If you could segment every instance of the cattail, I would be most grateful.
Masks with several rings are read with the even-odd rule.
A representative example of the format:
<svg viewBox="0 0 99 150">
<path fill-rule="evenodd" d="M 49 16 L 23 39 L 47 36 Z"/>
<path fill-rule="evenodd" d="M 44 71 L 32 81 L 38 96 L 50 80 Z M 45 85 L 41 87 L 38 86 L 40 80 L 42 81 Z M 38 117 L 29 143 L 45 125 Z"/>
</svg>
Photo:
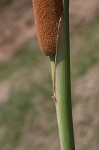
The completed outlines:
<svg viewBox="0 0 99 150">
<path fill-rule="evenodd" d="M 39 45 L 41 50 L 45 55 L 50 56 L 56 53 L 56 43 L 58 30 L 58 26 L 59 20 L 62 14 L 63 10 L 63 0 L 32 0 L 33 2 L 34 14 L 36 26 L 38 39 Z"/>
</svg>

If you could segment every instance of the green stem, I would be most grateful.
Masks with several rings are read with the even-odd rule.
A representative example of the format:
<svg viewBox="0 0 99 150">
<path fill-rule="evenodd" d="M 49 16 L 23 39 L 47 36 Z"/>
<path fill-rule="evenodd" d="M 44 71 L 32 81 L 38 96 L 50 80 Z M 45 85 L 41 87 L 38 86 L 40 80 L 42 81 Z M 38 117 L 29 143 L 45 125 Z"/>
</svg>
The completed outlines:
<svg viewBox="0 0 99 150">
<path fill-rule="evenodd" d="M 64 7 L 65 5 L 64 12 L 64 19 L 62 24 L 60 24 L 59 38 L 58 45 L 58 50 L 56 60 L 56 96 L 56 100 L 57 100 L 56 104 L 57 116 L 59 131 L 60 138 L 61 150 L 75 150 L 74 137 L 73 129 L 72 112 L 71 95 L 71 90 L 70 73 L 70 52 L 69 35 L 69 0 L 64 0 Z"/>
<path fill-rule="evenodd" d="M 57 117 L 59 131 L 59 135 L 60 139 L 61 150 L 75 150 L 74 138 L 73 127 L 72 113 L 71 94 L 71 90 L 70 71 L 70 50 L 69 31 L 69 0 L 64 0 L 64 18 L 62 17 L 63 20 L 60 22 L 59 35 L 58 43 L 57 48 L 56 65 L 55 62 L 55 57 L 52 56 L 50 57 L 52 74 L 52 79 L 53 83 L 56 88 L 54 90 L 56 98 L 56 104 L 55 102 L 56 107 Z M 54 73 L 55 71 L 55 75 L 54 77 Z"/>
<path fill-rule="evenodd" d="M 54 86 L 54 79 L 55 67 L 55 55 L 51 55 L 50 58 L 51 70 L 52 80 L 53 88 Z"/>
</svg>

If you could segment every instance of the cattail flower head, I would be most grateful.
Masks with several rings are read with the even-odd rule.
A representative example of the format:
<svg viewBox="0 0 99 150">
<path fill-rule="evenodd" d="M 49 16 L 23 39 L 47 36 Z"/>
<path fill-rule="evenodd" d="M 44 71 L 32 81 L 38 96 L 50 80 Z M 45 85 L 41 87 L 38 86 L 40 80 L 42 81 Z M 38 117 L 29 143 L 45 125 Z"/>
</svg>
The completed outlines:
<svg viewBox="0 0 99 150">
<path fill-rule="evenodd" d="M 33 1 L 34 15 L 36 27 L 38 39 L 39 45 L 41 50 L 44 54 L 48 56 L 52 55 L 56 53 L 56 43 L 58 30 L 58 26 L 59 20 L 62 14 L 63 10 L 63 0 L 31 0 Z"/>
</svg>

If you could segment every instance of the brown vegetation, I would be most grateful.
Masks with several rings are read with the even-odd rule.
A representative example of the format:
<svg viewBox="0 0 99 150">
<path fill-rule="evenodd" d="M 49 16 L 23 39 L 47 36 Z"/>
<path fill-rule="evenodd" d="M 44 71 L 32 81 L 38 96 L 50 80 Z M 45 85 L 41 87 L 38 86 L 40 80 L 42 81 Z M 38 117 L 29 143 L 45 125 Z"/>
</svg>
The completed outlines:
<svg viewBox="0 0 99 150">
<path fill-rule="evenodd" d="M 38 39 L 41 51 L 46 55 L 50 56 L 51 55 L 55 54 L 56 52 L 56 42 L 58 30 L 58 26 L 59 20 L 62 14 L 63 10 L 63 1 L 61 0 L 52 0 L 51 2 L 48 0 L 44 0 L 41 2 L 40 0 L 36 1 L 38 0 L 33 0 L 34 12 L 35 20 L 37 31 Z"/>
</svg>

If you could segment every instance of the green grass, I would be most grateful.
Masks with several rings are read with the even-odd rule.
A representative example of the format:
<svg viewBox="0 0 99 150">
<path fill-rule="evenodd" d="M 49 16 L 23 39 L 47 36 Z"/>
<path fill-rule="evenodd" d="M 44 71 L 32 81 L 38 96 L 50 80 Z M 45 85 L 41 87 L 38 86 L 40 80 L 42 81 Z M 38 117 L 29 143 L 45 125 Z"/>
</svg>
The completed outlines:
<svg viewBox="0 0 99 150">
<path fill-rule="evenodd" d="M 31 68 L 37 64 L 38 61 L 38 65 L 40 63 L 39 58 L 40 58 L 39 53 L 38 47 L 37 46 L 33 47 L 29 46 L 30 45 L 26 45 L 21 48 L 20 49 L 19 51 L 21 52 L 17 54 L 18 55 L 14 57 L 10 60 L 3 64 L 0 64 L 0 71 L 1 71 L 0 75 L 0 79 L 4 79 L 7 78 L 16 71 L 21 70 L 25 68 Z"/>
<path fill-rule="evenodd" d="M 93 66 L 97 63 L 99 62 L 99 46 L 98 46 L 99 44 L 98 39 L 99 21 L 96 21 L 95 23 L 89 26 L 88 26 L 80 31 L 81 32 L 76 32 L 76 31 L 72 34 L 71 39 L 71 48 L 72 46 L 71 54 L 75 52 L 75 55 L 73 56 L 71 55 L 72 59 L 71 57 L 72 65 L 72 74 L 75 78 L 76 77 L 83 75 Z M 79 45 L 77 46 L 76 47 L 76 53 L 75 50 L 73 47 L 74 44 L 72 44 L 74 41 L 76 37 L 77 39 L 77 40 L 75 44 L 75 45 Z M 80 37 L 80 41 L 79 39 Z"/>
<path fill-rule="evenodd" d="M 3 145 L 7 144 L 9 145 L 9 149 L 13 149 L 17 145 L 20 140 L 20 139 L 22 132 L 25 119 L 25 116 L 28 110 L 32 107 L 33 107 L 33 105 L 31 101 L 31 94 L 30 92 L 28 93 L 22 91 L 18 91 L 20 92 L 12 93 L 11 97 L 10 97 L 8 102 L 3 108 L 2 110 L 2 107 L 0 111 L 1 113 L 0 124 L 4 125 L 6 127 L 7 131 L 5 135 L 0 143 L 1 146 L 5 146 Z"/>
<path fill-rule="evenodd" d="M 22 132 L 23 132 L 28 112 L 30 117 L 28 125 L 28 132 L 32 133 L 32 135 L 35 129 L 37 131 L 40 125 L 36 120 L 36 118 L 40 118 L 40 112 L 35 108 L 38 107 L 35 102 L 37 101 L 42 108 L 49 112 L 46 116 L 45 118 L 43 114 L 41 114 L 41 118 L 43 119 L 44 118 L 52 120 L 53 112 L 55 115 L 55 109 L 51 110 L 47 110 L 46 105 L 52 105 L 51 96 L 52 91 L 51 86 L 51 80 L 49 72 L 50 66 L 47 67 L 41 68 L 45 63 L 46 62 L 46 58 L 42 55 L 41 54 L 37 46 L 34 47 L 30 46 L 32 44 L 30 43 L 21 48 L 21 49 L 20 53 L 7 62 L 3 64 L 0 64 L 1 73 L 0 76 L 0 80 L 3 81 L 11 79 L 11 77 L 15 74 L 21 73 L 21 74 L 20 78 L 16 77 L 17 78 L 12 89 L 11 95 L 8 99 L 6 104 L 0 106 L 0 125 L 5 127 L 6 131 L 0 142 L 0 149 L 3 149 L 7 144 L 8 150 L 12 150 L 16 148 L 20 142 L 21 140 Z M 42 127 L 41 131 L 45 134 L 49 134 L 51 129 L 45 130 Z M 37 73 L 39 76 L 39 73 L 42 74 L 42 79 L 38 79 L 41 81 L 35 80 Z M 18 85 L 16 88 L 17 80 L 19 83 L 24 82 L 22 85 Z M 42 71 L 46 68 L 45 73 L 45 78 L 43 73 Z M 53 125 L 52 130 L 57 129 Z M 43 61 L 43 57 L 45 58 L 45 62 Z M 39 71 L 38 72 L 38 73 L 35 72 Z"/>
<path fill-rule="evenodd" d="M 40 52 L 38 46 L 31 46 L 31 42 L 21 47 L 18 54 L 4 64 L 0 64 L 0 81 L 2 82 L 6 80 L 11 80 L 11 92 L 9 97 L 8 95 L 8 100 L 0 105 L 0 128 L 4 126 L 5 130 L 4 135 L 0 139 L 0 150 L 4 150 L 5 146 L 7 146 L 7 150 L 15 150 L 20 146 L 26 146 L 22 149 L 26 150 L 27 149 L 31 150 L 35 149 L 40 150 L 45 150 L 43 149 L 49 150 L 49 147 L 56 141 L 58 141 L 57 125 L 56 120 L 54 103 L 53 103 L 51 98 L 52 94 L 52 88 L 50 70 L 50 66 L 48 57 L 43 56 Z M 88 71 L 92 68 L 97 64 L 99 64 L 99 48 L 98 44 L 99 38 L 98 34 L 99 28 L 99 22 L 96 22 L 92 25 L 87 27 L 81 31 L 74 32 L 71 36 L 71 68 L 73 81 L 83 76 L 88 73 Z M 28 140 L 24 142 L 24 133 L 26 137 L 27 136 L 33 136 Z M 59 142 L 56 143 L 57 148 L 59 148 Z M 41 137 L 44 137 L 44 140 L 41 140 Z M 97 139 L 99 137 L 97 134 Z M 75 99 L 75 97 L 72 98 Z"/>
</svg>

